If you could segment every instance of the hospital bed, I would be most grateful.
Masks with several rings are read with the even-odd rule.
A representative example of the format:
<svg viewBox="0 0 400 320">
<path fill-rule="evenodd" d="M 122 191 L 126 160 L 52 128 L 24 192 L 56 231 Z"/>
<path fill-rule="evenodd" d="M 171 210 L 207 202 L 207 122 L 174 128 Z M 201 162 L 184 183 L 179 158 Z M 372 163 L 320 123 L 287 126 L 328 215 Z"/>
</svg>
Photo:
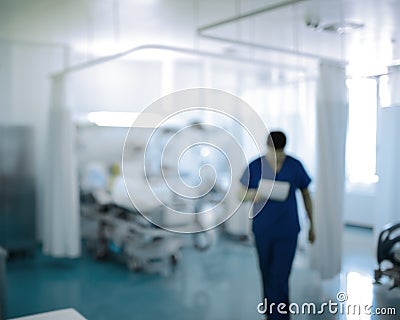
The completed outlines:
<svg viewBox="0 0 400 320">
<path fill-rule="evenodd" d="M 215 233 L 211 231 L 197 232 L 192 231 L 210 229 L 219 213 L 211 212 L 204 215 L 192 214 L 202 212 L 202 206 L 222 201 L 226 191 L 219 189 L 219 179 L 215 184 L 212 192 L 207 192 L 207 196 L 197 196 L 204 194 L 202 188 L 191 188 L 184 184 L 189 181 L 191 185 L 197 185 L 196 179 L 203 164 L 202 148 L 194 148 L 184 153 L 187 159 L 176 158 L 176 151 L 187 150 L 178 146 L 186 145 L 189 138 L 187 133 L 174 141 L 164 154 L 160 154 L 164 149 L 164 145 L 177 130 L 157 130 L 157 137 L 148 142 L 154 130 L 143 128 L 126 138 L 124 145 L 123 162 L 120 166 L 121 146 L 115 147 L 115 140 L 124 142 L 126 134 L 124 130 L 87 127 L 80 130 L 79 156 L 82 220 L 82 233 L 89 247 L 99 257 L 113 255 L 123 259 L 131 270 L 141 270 L 149 272 L 169 273 L 179 260 L 183 246 L 193 246 L 199 250 L 206 250 L 211 246 Z M 214 171 L 202 169 L 202 187 L 207 189 L 208 181 L 214 183 Z M 197 127 L 192 133 L 196 138 L 199 134 Z M 214 162 L 222 162 L 222 166 L 226 163 L 218 158 Z M 192 189 L 199 194 L 191 194 Z M 177 160 L 180 166 L 177 172 Z M 209 156 L 214 155 L 210 150 Z M 179 233 L 166 230 L 180 231 Z M 108 152 L 104 152 L 105 145 Z M 219 206 L 222 213 L 223 208 Z"/>
<path fill-rule="evenodd" d="M 182 248 L 187 245 L 193 245 L 197 250 L 207 250 L 211 245 L 213 238 L 209 231 L 192 234 L 182 234 L 166 230 L 156 225 L 161 225 L 173 230 L 177 227 L 181 228 L 185 225 L 200 223 L 194 215 L 184 215 L 177 221 L 165 221 L 167 208 L 159 202 L 153 201 L 144 194 L 141 198 L 140 208 L 147 212 L 139 212 L 132 203 L 125 188 L 123 177 L 118 177 L 111 192 L 101 189 L 82 195 L 81 200 L 81 208 L 82 220 L 92 224 L 92 232 L 83 232 L 89 250 L 93 252 L 97 259 L 101 259 L 111 256 L 117 257 L 124 261 L 129 269 L 133 271 L 141 271 L 166 275 L 170 274 L 181 258 L 182 254 Z M 173 198 L 167 191 L 167 187 L 160 184 L 159 188 L 166 188 L 165 192 L 160 192 L 169 205 L 178 209 L 188 205 Z M 134 184 L 140 189 L 141 182 Z M 195 210 L 195 208 L 186 208 L 186 210 Z"/>
<path fill-rule="evenodd" d="M 102 259 L 108 256 L 115 256 L 124 261 L 129 269 L 133 271 L 143 271 L 152 273 L 169 274 L 180 258 L 183 242 L 178 235 L 167 231 L 157 227 L 148 221 L 138 212 L 133 207 L 114 200 L 110 195 L 100 192 L 96 192 L 89 195 L 84 195 L 85 199 L 82 204 L 82 218 L 95 225 L 95 229 L 89 235 L 86 233 L 85 237 L 87 241 L 88 247 L 98 259 Z M 154 215 L 162 215 L 162 209 L 160 206 L 152 209 Z"/>
</svg>

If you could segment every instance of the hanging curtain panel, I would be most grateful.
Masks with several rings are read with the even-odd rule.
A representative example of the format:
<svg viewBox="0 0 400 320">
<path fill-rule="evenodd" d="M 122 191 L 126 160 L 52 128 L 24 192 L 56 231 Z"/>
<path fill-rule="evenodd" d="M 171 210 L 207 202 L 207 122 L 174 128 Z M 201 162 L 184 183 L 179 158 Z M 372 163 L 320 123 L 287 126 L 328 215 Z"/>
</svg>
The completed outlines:
<svg viewBox="0 0 400 320">
<path fill-rule="evenodd" d="M 312 258 L 312 266 L 319 271 L 322 279 L 331 279 L 341 272 L 343 220 L 343 210 L 345 186 L 345 147 L 348 109 L 345 67 L 327 62 L 320 62 L 320 77 L 317 90 L 317 175 L 316 190 L 314 200 L 314 210 L 316 234 L 316 241 L 313 247 Z"/>
<path fill-rule="evenodd" d="M 43 217 L 43 249 L 45 254 L 57 257 L 67 257 L 71 258 L 78 257 L 81 252 L 80 229 L 80 221 L 78 203 L 78 193 L 77 174 L 75 162 L 75 153 L 73 125 L 71 118 L 71 111 L 64 106 L 64 93 L 65 91 L 63 78 L 53 78 L 53 94 L 48 126 L 46 161 L 45 165 L 46 169 L 45 211 Z"/>
<path fill-rule="evenodd" d="M 374 224 L 374 237 L 377 242 L 380 233 L 386 225 L 400 223 L 400 216 L 399 212 L 400 202 L 399 194 L 400 182 L 399 178 L 400 174 L 400 146 L 398 140 L 400 132 L 399 122 L 400 120 L 400 94 L 398 89 L 400 84 L 400 67 L 391 67 L 389 70 L 389 75 L 390 93 L 391 99 L 389 107 L 383 107 L 378 110 L 378 125 L 377 148 L 377 172 L 379 179 L 377 186 L 375 219 Z"/>
</svg>

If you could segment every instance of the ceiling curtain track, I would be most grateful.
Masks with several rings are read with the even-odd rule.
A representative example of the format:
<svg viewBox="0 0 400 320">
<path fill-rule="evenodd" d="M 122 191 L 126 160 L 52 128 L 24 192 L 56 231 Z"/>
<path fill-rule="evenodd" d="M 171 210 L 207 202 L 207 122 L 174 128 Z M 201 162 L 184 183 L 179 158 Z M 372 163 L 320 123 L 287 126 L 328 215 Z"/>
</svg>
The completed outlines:
<svg viewBox="0 0 400 320">
<path fill-rule="evenodd" d="M 235 61 L 243 63 L 247 63 L 266 67 L 268 66 L 272 66 L 291 70 L 306 71 L 306 68 L 295 66 L 297 65 L 285 64 L 278 64 L 264 60 L 258 59 L 250 59 L 242 57 L 226 56 L 226 55 L 209 51 L 199 50 L 188 48 L 154 44 L 148 44 L 139 46 L 111 55 L 93 59 L 74 66 L 68 67 L 56 73 L 52 74 L 52 78 L 58 78 L 70 73 L 79 71 L 121 58 L 122 58 L 136 52 L 149 49 L 164 50 L 187 54 L 196 56 L 213 58 L 217 59 Z"/>
<path fill-rule="evenodd" d="M 218 27 L 229 24 L 235 23 L 241 20 L 256 16 L 261 14 L 292 5 L 292 6 L 304 2 L 311 0 L 292 0 L 290 1 L 286 1 L 256 10 L 229 18 L 197 28 L 197 32 L 199 36 L 206 39 L 234 44 L 242 46 L 254 48 L 267 51 L 273 51 L 305 58 L 316 60 L 323 60 L 325 63 L 329 61 L 335 64 L 339 63 L 342 64 L 347 64 L 347 61 L 340 59 L 335 59 L 315 54 L 300 51 L 296 48 L 295 50 L 279 47 L 234 39 L 210 34 L 210 31 Z"/>
</svg>

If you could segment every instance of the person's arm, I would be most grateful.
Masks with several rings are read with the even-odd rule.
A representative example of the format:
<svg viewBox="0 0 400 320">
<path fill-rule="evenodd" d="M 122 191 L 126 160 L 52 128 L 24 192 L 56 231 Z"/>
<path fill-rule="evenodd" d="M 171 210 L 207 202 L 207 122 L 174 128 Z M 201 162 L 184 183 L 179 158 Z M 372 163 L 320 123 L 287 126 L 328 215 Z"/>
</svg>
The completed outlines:
<svg viewBox="0 0 400 320">
<path fill-rule="evenodd" d="M 252 185 L 252 177 L 250 168 L 250 164 L 244 171 L 240 180 L 240 184 L 237 196 L 239 197 L 240 202 L 252 201 L 255 199 L 256 193 L 256 189 L 254 188 L 250 188 L 250 185 Z"/>
<path fill-rule="evenodd" d="M 240 180 L 240 186 L 238 191 L 238 195 L 240 202 L 245 201 L 258 202 L 267 199 L 259 192 L 258 187 L 259 181 L 261 177 L 261 166 L 262 166 L 261 162 L 261 158 L 256 161 L 253 161 L 245 170 Z M 256 177 L 260 176 L 259 178 Z"/>
<path fill-rule="evenodd" d="M 308 189 L 306 187 L 305 189 L 301 189 L 301 191 L 305 207 L 310 224 L 310 227 L 308 237 L 309 242 L 312 243 L 315 241 L 314 225 L 313 216 L 313 210 L 311 197 Z"/>
<path fill-rule="evenodd" d="M 238 195 L 240 200 L 243 201 L 255 201 L 253 202 L 265 201 L 266 199 L 266 197 L 259 192 L 258 193 L 258 189 L 250 188 L 246 188 L 245 186 L 241 185 L 239 189 L 239 193 Z"/>
<path fill-rule="evenodd" d="M 243 201 L 252 201 L 254 200 L 256 195 L 257 189 L 248 189 L 242 185 L 240 185 L 239 191 L 239 195 L 238 195 L 240 200 Z"/>
</svg>

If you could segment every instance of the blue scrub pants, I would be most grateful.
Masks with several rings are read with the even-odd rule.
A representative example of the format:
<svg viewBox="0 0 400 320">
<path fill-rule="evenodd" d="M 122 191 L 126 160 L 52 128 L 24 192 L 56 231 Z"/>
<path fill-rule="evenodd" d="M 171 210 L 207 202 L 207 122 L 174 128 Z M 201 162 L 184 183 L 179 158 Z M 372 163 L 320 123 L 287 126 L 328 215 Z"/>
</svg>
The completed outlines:
<svg viewBox="0 0 400 320">
<path fill-rule="evenodd" d="M 262 277 L 264 298 L 267 302 L 266 314 L 269 320 L 286 319 L 291 319 L 288 308 L 289 304 L 289 278 L 296 250 L 298 233 L 292 234 L 272 234 L 264 230 L 264 232 L 254 232 L 261 273 Z M 280 310 L 286 311 L 286 315 L 278 311 L 278 303 L 284 303 L 286 307 Z"/>
</svg>

